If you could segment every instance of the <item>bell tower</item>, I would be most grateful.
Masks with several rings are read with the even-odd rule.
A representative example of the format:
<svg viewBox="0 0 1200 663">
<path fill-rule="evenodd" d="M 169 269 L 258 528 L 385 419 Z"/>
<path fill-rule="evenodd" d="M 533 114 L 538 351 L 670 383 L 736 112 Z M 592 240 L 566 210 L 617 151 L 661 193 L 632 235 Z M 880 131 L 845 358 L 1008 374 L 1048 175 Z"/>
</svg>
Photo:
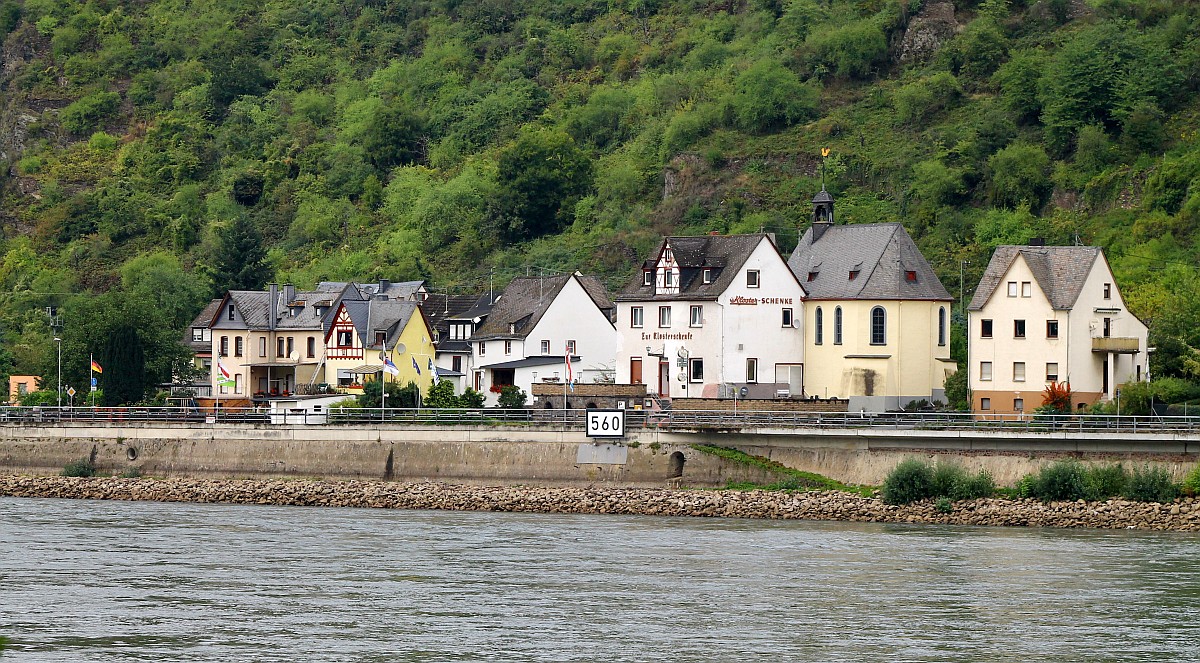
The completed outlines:
<svg viewBox="0 0 1200 663">
<path fill-rule="evenodd" d="M 812 218 L 813 242 L 818 241 L 828 228 L 834 224 L 834 201 L 832 196 L 824 188 L 812 199 Z"/>
</svg>

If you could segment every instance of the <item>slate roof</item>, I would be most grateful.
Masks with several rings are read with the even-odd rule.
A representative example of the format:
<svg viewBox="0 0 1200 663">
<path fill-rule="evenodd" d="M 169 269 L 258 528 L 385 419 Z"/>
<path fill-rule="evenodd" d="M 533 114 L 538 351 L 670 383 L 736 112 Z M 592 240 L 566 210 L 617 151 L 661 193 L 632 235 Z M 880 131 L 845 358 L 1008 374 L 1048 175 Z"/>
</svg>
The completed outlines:
<svg viewBox="0 0 1200 663">
<path fill-rule="evenodd" d="M 468 343 L 464 340 L 458 340 L 450 341 L 450 320 L 464 320 L 464 314 L 476 308 L 479 303 L 488 301 L 488 295 L 450 295 L 435 293 L 430 293 L 425 300 L 418 303 L 431 327 L 435 332 L 435 338 L 439 339 L 437 346 L 439 350 L 449 350 L 451 345 L 463 344 L 461 348 L 457 347 L 452 348 L 459 351 L 466 351 Z M 474 318 L 465 318 L 469 320 Z"/>
<path fill-rule="evenodd" d="M 319 283 L 316 289 L 326 291 L 342 291 L 348 286 L 355 286 L 354 298 L 361 299 L 366 299 L 376 295 L 385 295 L 388 299 L 413 300 L 416 294 L 425 284 L 423 280 L 400 282 L 393 282 L 385 280 L 370 283 L 360 283 L 325 281 Z"/>
<path fill-rule="evenodd" d="M 1056 310 L 1067 310 L 1072 309 L 1080 294 L 1085 281 L 1095 262 L 1101 255 L 1100 247 L 1074 246 L 1021 246 L 1005 245 L 996 248 L 968 306 L 968 310 L 980 310 L 1003 281 L 1005 275 L 1018 256 L 1023 257 L 1029 266 L 1038 285 Z"/>
<path fill-rule="evenodd" d="M 523 368 L 548 365 L 565 365 L 565 355 L 536 355 L 536 356 L 500 363 L 481 366 L 480 368 L 490 370 Z M 572 362 L 577 363 L 581 361 L 580 355 L 572 355 Z"/>
<path fill-rule="evenodd" d="M 808 293 L 809 300 L 953 300 L 902 225 L 898 223 L 869 224 L 828 225 L 816 241 L 812 226 L 806 231 L 788 261 L 789 266 Z M 915 281 L 908 280 L 906 274 L 910 271 L 915 272 Z M 849 273 L 856 270 L 858 275 L 852 280 Z"/>
<path fill-rule="evenodd" d="M 473 333 L 472 340 L 511 339 L 523 339 L 534 329 L 550 305 L 570 279 L 576 279 L 599 309 L 609 316 L 613 306 L 603 285 L 595 277 L 570 274 L 546 277 L 518 277 L 513 279 L 494 303 L 486 321 Z"/>
<path fill-rule="evenodd" d="M 643 269 L 654 269 L 666 245 L 669 244 L 680 271 L 679 294 L 656 294 L 654 285 L 644 286 L 643 274 L 640 269 L 616 298 L 617 301 L 658 301 L 714 299 L 730 286 L 742 266 L 757 247 L 764 241 L 772 241 L 768 234 L 760 233 L 743 235 L 710 235 L 686 237 L 666 237 L 652 259 L 643 263 Z M 711 269 L 712 282 L 704 285 L 702 275 L 704 268 Z"/>
<path fill-rule="evenodd" d="M 393 300 L 344 301 L 343 303 L 353 323 L 365 350 L 373 350 L 390 349 L 395 347 L 399 337 L 410 319 L 418 309 L 417 302 Z M 376 330 L 386 331 L 385 348 L 374 344 L 374 334 Z"/>
<path fill-rule="evenodd" d="M 276 330 L 321 330 L 327 332 L 331 326 L 338 303 L 347 297 L 352 298 L 357 297 L 357 291 L 344 288 L 340 291 L 323 289 L 293 292 L 289 302 L 286 288 L 279 288 L 276 295 Z M 214 310 L 210 325 L 216 328 L 247 328 L 259 331 L 269 329 L 270 305 L 270 291 L 235 291 L 227 292 L 226 297 L 232 301 L 241 318 L 235 327 L 223 325 L 221 320 L 216 319 L 220 311 L 220 305 Z M 288 307 L 289 303 L 298 304 L 294 307 Z M 319 313 L 317 304 L 322 304 Z"/>
<path fill-rule="evenodd" d="M 192 330 L 195 328 L 210 328 L 213 319 L 219 310 L 223 299 L 212 299 L 205 307 L 184 330 L 183 337 L 184 344 L 190 348 L 195 353 L 211 352 L 212 346 L 211 341 L 194 341 L 192 337 Z"/>
</svg>

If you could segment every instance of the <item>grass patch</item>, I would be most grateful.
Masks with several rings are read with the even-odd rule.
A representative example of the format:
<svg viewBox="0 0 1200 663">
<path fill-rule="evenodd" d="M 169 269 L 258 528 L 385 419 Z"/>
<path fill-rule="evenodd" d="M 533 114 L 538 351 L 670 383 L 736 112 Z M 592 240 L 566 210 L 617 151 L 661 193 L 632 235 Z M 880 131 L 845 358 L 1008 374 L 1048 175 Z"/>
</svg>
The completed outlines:
<svg viewBox="0 0 1200 663">
<path fill-rule="evenodd" d="M 695 450 L 717 456 L 733 462 L 760 468 L 781 475 L 778 481 L 768 484 L 759 484 L 752 482 L 729 482 L 725 489 L 738 490 L 832 490 L 855 493 L 869 497 L 873 491 L 872 487 L 846 484 L 815 473 L 793 469 L 775 461 L 759 456 L 751 455 L 736 449 L 711 445 L 691 445 Z"/>
</svg>

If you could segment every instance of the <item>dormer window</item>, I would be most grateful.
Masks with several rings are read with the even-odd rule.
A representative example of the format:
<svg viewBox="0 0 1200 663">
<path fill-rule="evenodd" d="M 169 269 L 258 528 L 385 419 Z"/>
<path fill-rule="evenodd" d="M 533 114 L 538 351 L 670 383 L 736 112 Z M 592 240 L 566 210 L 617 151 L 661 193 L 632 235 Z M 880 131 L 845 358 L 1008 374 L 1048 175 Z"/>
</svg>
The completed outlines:
<svg viewBox="0 0 1200 663">
<path fill-rule="evenodd" d="M 859 274 L 859 270 L 858 269 L 854 269 L 849 271 L 849 280 L 852 281 L 856 280 Z"/>
<path fill-rule="evenodd" d="M 672 270 L 666 269 L 664 272 L 664 279 L 663 279 L 665 287 L 674 287 L 674 274 Z"/>
<path fill-rule="evenodd" d="M 649 286 L 653 284 L 653 273 L 649 270 L 643 270 L 643 286 Z"/>
<path fill-rule="evenodd" d="M 907 270 L 905 273 L 905 277 L 907 282 L 917 282 L 917 275 L 915 271 L 911 270 Z"/>
<path fill-rule="evenodd" d="M 702 284 L 712 284 L 712 270 L 707 268 L 702 271 Z"/>
<path fill-rule="evenodd" d="M 382 331 L 376 330 L 374 334 L 374 345 L 379 346 L 383 346 L 386 341 L 386 331 Z"/>
<path fill-rule="evenodd" d="M 233 305 L 231 304 L 228 309 L 228 320 L 232 321 L 235 320 L 235 310 Z"/>
<path fill-rule="evenodd" d="M 820 272 L 814 271 L 809 271 L 807 277 L 807 281 L 811 282 L 815 280 Z"/>
</svg>

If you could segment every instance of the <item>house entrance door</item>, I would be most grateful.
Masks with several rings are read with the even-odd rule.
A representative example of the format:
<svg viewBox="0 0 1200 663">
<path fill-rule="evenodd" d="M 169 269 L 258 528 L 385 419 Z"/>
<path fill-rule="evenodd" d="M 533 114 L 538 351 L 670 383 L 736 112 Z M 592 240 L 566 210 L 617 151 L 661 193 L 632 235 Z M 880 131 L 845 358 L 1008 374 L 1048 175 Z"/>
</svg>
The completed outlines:
<svg viewBox="0 0 1200 663">
<path fill-rule="evenodd" d="M 669 398 L 670 394 L 669 390 L 670 386 L 670 363 L 664 360 L 659 363 L 659 392 L 660 397 Z"/>
</svg>

